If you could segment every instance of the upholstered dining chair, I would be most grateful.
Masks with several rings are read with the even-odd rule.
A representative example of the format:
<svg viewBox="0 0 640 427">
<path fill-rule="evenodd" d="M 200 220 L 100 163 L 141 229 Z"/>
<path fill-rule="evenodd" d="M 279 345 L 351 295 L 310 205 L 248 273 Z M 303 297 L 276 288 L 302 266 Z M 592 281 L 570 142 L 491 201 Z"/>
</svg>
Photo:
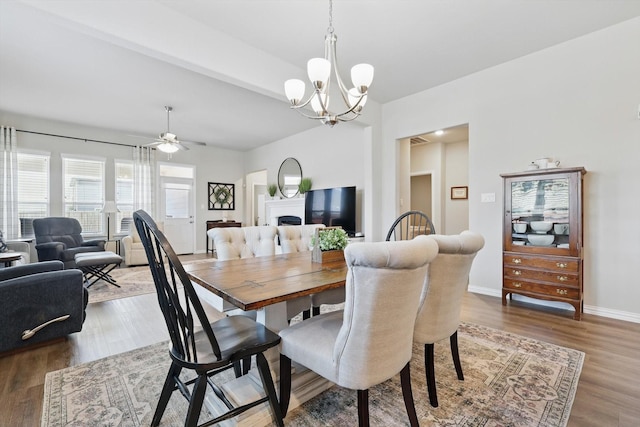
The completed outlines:
<svg viewBox="0 0 640 427">
<path fill-rule="evenodd" d="M 438 249 L 436 242 L 422 236 L 410 241 L 396 242 L 353 243 L 345 248 L 345 258 L 348 268 L 346 280 L 346 297 L 344 310 L 330 312 L 318 315 L 280 331 L 281 340 L 280 373 L 280 398 L 283 416 L 287 414 L 291 389 L 291 364 L 293 360 L 318 374 L 342 387 L 357 390 L 359 426 L 369 426 L 368 389 L 400 373 L 405 406 L 412 426 L 418 425 L 410 383 L 410 362 L 412 355 L 412 338 L 420 296 L 430 262 L 436 257 Z"/>
<path fill-rule="evenodd" d="M 316 229 L 325 227 L 325 224 L 306 224 L 304 225 L 289 225 L 277 227 L 278 238 L 282 252 L 286 254 L 290 253 L 309 252 L 312 238 L 315 234 Z M 308 319 L 310 316 L 312 301 L 312 296 L 306 296 L 287 301 L 287 318 L 291 319 L 299 313 L 303 312 L 303 319 Z M 344 291 L 341 289 L 335 289 L 343 292 L 342 301 L 344 301 Z"/>
<path fill-rule="evenodd" d="M 159 304 L 167 325 L 171 342 L 169 349 L 171 364 L 150 426 L 158 426 L 173 392 L 178 389 L 189 402 L 185 426 L 197 426 L 208 384 L 228 411 L 203 424 L 210 425 L 226 420 L 265 402 L 269 402 L 275 423 L 280 426 L 284 425 L 268 363 L 263 352 L 280 344 L 279 336 L 262 325 L 245 316 L 232 316 L 210 323 L 192 284 L 171 245 L 150 216 L 140 209 L 133 214 L 135 226 L 143 243 L 155 285 Z M 215 376 L 229 369 L 237 367 L 241 360 L 255 355 L 265 396 L 237 407 L 214 382 Z M 191 371 L 193 379 L 185 380 L 182 371 Z"/>
<path fill-rule="evenodd" d="M 277 227 L 273 226 L 251 226 L 247 227 L 212 228 L 207 231 L 208 236 L 212 239 L 217 256 L 219 260 L 246 258 L 271 255 L 275 255 L 275 239 L 277 232 Z"/>
<path fill-rule="evenodd" d="M 390 228 L 385 239 L 386 241 L 399 240 L 408 240 L 412 239 L 418 235 L 435 234 L 435 228 L 430 218 L 424 213 L 420 211 L 412 210 L 401 214 L 394 222 Z"/>
<path fill-rule="evenodd" d="M 246 227 L 212 228 L 207 231 L 208 237 L 213 241 L 217 259 L 222 261 L 227 260 L 275 255 L 275 240 L 277 232 L 277 226 L 249 226 Z M 196 283 L 195 288 L 200 298 L 208 304 L 220 311 L 226 312 L 232 310 L 238 310 L 236 307 L 210 292 L 206 290 Z M 242 312 L 245 314 L 255 318 L 255 313 L 247 312 Z"/>
<path fill-rule="evenodd" d="M 429 235 L 427 238 L 438 243 L 438 256 L 431 262 L 427 278 L 420 300 L 420 306 L 414 332 L 414 342 L 424 344 L 426 377 L 430 403 L 434 407 L 438 406 L 435 378 L 434 361 L 434 344 L 449 337 L 452 357 L 459 381 L 464 379 L 459 356 L 457 332 L 460 321 L 460 315 L 463 298 L 468 286 L 470 269 L 476 254 L 484 247 L 484 239 L 480 234 L 469 231 L 464 231 L 458 235 Z"/>
<path fill-rule="evenodd" d="M 39 261 L 59 260 L 64 263 L 64 268 L 75 268 L 75 255 L 79 253 L 105 251 L 105 239 L 84 240 L 82 234 L 82 227 L 80 223 L 77 219 L 68 217 L 47 217 L 33 220 L 33 227 L 36 240 L 36 248 Z"/>
</svg>

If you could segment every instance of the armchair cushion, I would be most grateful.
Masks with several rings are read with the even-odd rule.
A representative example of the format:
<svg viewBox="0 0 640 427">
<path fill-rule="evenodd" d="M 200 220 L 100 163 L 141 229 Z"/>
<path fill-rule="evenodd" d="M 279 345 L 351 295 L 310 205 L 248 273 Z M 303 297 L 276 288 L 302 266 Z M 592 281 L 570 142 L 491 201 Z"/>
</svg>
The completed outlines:
<svg viewBox="0 0 640 427">
<path fill-rule="evenodd" d="M 92 240 L 84 241 L 82 235 L 82 228 L 78 220 L 74 218 L 60 217 L 47 217 L 33 220 L 34 233 L 36 237 L 36 246 L 39 261 L 55 260 L 59 260 L 64 262 L 66 268 L 75 268 L 75 263 L 74 258 L 77 253 L 87 252 L 104 251 L 106 242 L 103 240 Z"/>
<path fill-rule="evenodd" d="M 59 260 L 11 267 L 0 270 L 0 321 L 3 326 L 0 332 L 0 352 L 17 349 L 29 345 L 65 336 L 71 333 L 80 331 L 85 317 L 85 310 L 88 300 L 88 294 L 83 285 L 83 276 L 81 271 L 76 269 L 63 270 L 63 263 Z M 64 320 L 56 321 L 38 330 L 28 338 L 23 339 L 23 331 L 33 330 L 51 320 L 60 318 L 66 315 L 70 316 Z"/>
</svg>

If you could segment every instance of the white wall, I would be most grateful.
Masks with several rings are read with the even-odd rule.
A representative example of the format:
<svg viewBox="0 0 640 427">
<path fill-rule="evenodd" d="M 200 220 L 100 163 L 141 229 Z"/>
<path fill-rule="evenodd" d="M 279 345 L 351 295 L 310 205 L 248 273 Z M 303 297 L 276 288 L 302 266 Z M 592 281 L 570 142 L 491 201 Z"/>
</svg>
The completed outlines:
<svg viewBox="0 0 640 427">
<path fill-rule="evenodd" d="M 451 187 L 469 186 L 468 173 L 468 141 L 461 142 L 445 144 L 445 197 L 445 213 L 444 234 L 457 234 L 469 228 L 469 201 L 462 199 L 451 199 Z"/>
<path fill-rule="evenodd" d="M 158 152 L 156 157 L 158 161 L 192 165 L 196 166 L 196 216 L 195 231 L 197 252 L 204 252 L 206 240 L 206 221 L 220 219 L 225 212 L 230 219 L 242 220 L 243 204 L 243 192 L 242 183 L 244 178 L 243 161 L 243 153 L 230 150 L 193 146 L 189 151 L 174 153 L 169 160 L 166 154 Z M 63 211 L 62 206 L 62 179 L 54 179 L 62 175 L 61 153 L 103 157 L 107 159 L 106 168 L 106 200 L 114 200 L 115 189 L 114 180 L 114 159 L 132 160 L 132 151 L 131 147 L 72 140 L 18 132 L 18 149 L 47 151 L 51 153 L 51 186 L 50 190 L 51 204 L 51 215 L 61 215 Z M 141 140 L 119 132 L 59 122 L 12 114 L 0 111 L 0 124 L 18 129 L 128 144 L 144 144 L 146 140 Z M 236 183 L 236 196 L 234 211 L 208 211 L 208 182 Z"/>
<path fill-rule="evenodd" d="M 282 162 L 288 157 L 296 158 L 300 164 L 304 177 L 312 178 L 312 189 L 326 188 L 356 185 L 358 202 L 357 221 L 358 230 L 363 230 L 365 226 L 363 216 L 365 176 L 367 129 L 351 123 L 340 123 L 331 128 L 321 124 L 311 130 L 280 140 L 245 153 L 245 170 L 249 172 L 266 169 L 269 183 L 277 183 L 277 173 Z"/>
<path fill-rule="evenodd" d="M 640 187 L 636 185 L 640 155 L 640 121 L 637 117 L 640 100 L 640 57 L 636 41 L 640 39 L 640 17 L 626 22 L 382 106 L 383 128 L 381 139 L 375 141 L 374 150 L 380 151 L 381 188 L 375 193 L 396 194 L 395 179 L 397 172 L 397 139 L 463 123 L 469 123 L 469 228 L 483 234 L 487 243 L 473 265 L 470 288 L 497 295 L 500 291 L 502 280 L 501 250 L 502 182 L 499 173 L 524 170 L 530 161 L 543 156 L 560 160 L 563 166 L 584 166 L 588 172 L 585 178 L 584 208 L 585 252 L 584 275 L 585 311 L 640 322 L 640 289 L 631 278 L 636 277 L 635 264 L 640 257 L 640 246 L 635 229 L 628 226 L 640 208 Z M 496 203 L 480 203 L 480 193 L 496 193 Z M 382 221 L 389 220 L 394 214 L 392 207 L 382 206 Z"/>
</svg>

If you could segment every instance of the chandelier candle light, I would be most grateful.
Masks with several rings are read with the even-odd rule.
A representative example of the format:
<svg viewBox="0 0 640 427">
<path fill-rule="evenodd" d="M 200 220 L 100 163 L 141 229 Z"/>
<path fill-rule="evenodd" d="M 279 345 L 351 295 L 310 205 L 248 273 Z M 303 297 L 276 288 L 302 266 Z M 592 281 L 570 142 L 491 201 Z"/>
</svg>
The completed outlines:
<svg viewBox="0 0 640 427">
<path fill-rule="evenodd" d="M 307 72 L 312 85 L 312 93 L 306 101 L 302 101 L 305 93 L 305 83 L 298 79 L 290 79 L 285 82 L 285 93 L 291 104 L 291 108 L 296 110 L 306 117 L 319 120 L 323 123 L 332 126 L 341 121 L 351 121 L 359 116 L 367 99 L 367 91 L 373 80 L 374 69 L 372 65 L 364 63 L 355 65 L 351 70 L 351 77 L 354 87 L 348 90 L 339 74 L 336 51 L 337 38 L 332 25 L 332 0 L 329 0 L 329 24 L 325 38 L 325 53 L 324 58 L 311 58 L 307 64 Z M 339 91 L 346 106 L 346 110 L 340 114 L 329 111 L 329 100 L 330 78 L 333 69 Z M 306 114 L 304 107 L 310 104 L 315 115 Z"/>
</svg>

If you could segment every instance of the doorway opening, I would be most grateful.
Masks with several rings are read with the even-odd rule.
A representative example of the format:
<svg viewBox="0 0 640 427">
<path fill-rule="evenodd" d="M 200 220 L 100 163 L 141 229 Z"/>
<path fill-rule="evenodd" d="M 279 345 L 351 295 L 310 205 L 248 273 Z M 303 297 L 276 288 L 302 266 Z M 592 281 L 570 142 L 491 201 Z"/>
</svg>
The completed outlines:
<svg viewBox="0 0 640 427">
<path fill-rule="evenodd" d="M 468 186 L 469 124 L 464 124 L 414 136 L 400 141 L 401 166 L 398 170 L 398 181 L 400 185 L 400 197 L 401 203 L 398 214 L 410 209 L 424 211 L 431 219 L 438 234 L 457 234 L 469 228 L 468 200 L 454 200 L 449 197 L 451 187 Z"/>
</svg>

